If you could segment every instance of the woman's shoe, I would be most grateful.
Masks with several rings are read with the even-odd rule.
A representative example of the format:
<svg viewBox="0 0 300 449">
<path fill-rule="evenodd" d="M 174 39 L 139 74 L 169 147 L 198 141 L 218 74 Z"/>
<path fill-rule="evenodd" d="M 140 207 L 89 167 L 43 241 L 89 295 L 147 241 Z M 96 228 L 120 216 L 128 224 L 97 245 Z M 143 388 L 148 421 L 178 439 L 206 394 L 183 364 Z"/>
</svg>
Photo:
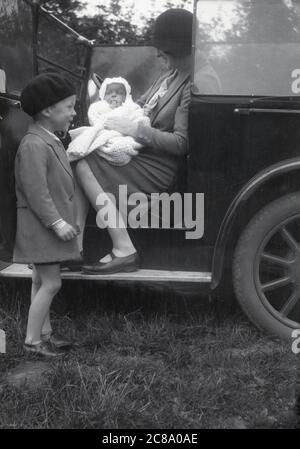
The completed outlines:
<svg viewBox="0 0 300 449">
<path fill-rule="evenodd" d="M 122 257 L 115 256 L 112 252 L 111 254 L 112 260 L 107 263 L 98 262 L 91 265 L 83 265 L 82 269 L 84 273 L 97 275 L 98 274 L 112 274 L 120 272 L 130 272 L 137 271 L 140 266 L 140 258 L 136 252 L 128 256 Z"/>
<path fill-rule="evenodd" d="M 40 355 L 46 357 L 58 357 L 62 355 L 63 353 L 53 350 L 50 345 L 49 342 L 43 341 L 37 344 L 26 344 L 26 342 L 23 346 L 25 351 L 30 353 Z"/>
</svg>

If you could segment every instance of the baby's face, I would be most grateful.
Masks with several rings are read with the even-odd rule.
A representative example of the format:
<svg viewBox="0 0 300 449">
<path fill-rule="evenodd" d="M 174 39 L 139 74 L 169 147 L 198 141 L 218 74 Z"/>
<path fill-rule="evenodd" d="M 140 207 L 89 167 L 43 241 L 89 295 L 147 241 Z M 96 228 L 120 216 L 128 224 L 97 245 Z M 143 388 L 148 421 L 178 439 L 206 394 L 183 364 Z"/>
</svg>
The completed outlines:
<svg viewBox="0 0 300 449">
<path fill-rule="evenodd" d="M 104 99 L 111 107 L 112 108 L 116 108 L 122 105 L 124 102 L 126 98 L 126 91 L 124 86 L 120 83 L 112 83 L 107 86 L 105 94 Z"/>
</svg>

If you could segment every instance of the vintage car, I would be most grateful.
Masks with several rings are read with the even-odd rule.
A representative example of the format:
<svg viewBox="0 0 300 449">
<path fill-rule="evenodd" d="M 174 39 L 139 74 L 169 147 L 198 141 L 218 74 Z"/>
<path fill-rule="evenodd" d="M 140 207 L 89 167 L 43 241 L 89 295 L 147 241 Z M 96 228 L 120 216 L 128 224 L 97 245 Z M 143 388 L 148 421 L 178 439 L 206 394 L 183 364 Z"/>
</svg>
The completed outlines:
<svg viewBox="0 0 300 449">
<path fill-rule="evenodd" d="M 235 296 L 243 309 L 256 326 L 272 334 L 291 341 L 293 331 L 300 328 L 300 47 L 300 8 L 297 3 L 284 0 L 224 0 L 216 1 L 197 0 L 194 5 L 193 68 L 189 117 L 189 152 L 169 196 L 169 215 L 175 207 L 172 198 L 182 199 L 182 210 L 190 210 L 189 219 L 180 210 L 176 220 L 161 219 L 167 203 L 161 208 L 158 227 L 145 222 L 128 230 L 144 258 L 142 267 L 138 272 L 93 276 L 78 272 L 63 272 L 64 279 L 147 282 L 190 284 L 199 291 L 224 292 L 228 282 L 232 281 Z M 97 89 L 104 77 L 116 75 L 126 77 L 133 87 L 134 99 L 144 92 L 162 70 L 154 48 L 150 46 L 97 45 L 81 36 L 43 8 L 38 2 L 26 0 L 3 0 L 0 7 L 1 28 L 0 33 L 0 246 L 0 278 L 31 277 L 28 266 L 12 263 L 15 226 L 15 199 L 13 174 L 14 156 L 30 119 L 21 111 L 19 100 L 20 90 L 33 75 L 49 68 L 55 68 L 67 74 L 78 87 L 77 118 L 74 126 L 87 123 L 87 107 L 97 96 Z M 84 253 L 86 260 L 95 261 L 111 247 L 107 232 L 96 225 L 95 215 L 91 210 L 85 230 Z"/>
</svg>

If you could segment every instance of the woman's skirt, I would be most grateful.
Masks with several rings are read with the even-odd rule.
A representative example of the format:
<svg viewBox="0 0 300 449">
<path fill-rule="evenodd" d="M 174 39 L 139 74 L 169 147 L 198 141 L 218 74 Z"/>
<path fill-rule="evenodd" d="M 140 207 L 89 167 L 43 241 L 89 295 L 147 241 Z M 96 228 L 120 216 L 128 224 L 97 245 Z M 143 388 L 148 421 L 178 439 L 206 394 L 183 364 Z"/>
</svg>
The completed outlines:
<svg viewBox="0 0 300 449">
<path fill-rule="evenodd" d="M 149 195 L 152 193 L 158 193 L 166 191 L 170 188 L 176 179 L 179 167 L 180 161 L 179 157 L 174 157 L 153 153 L 147 152 L 147 149 L 143 149 L 137 156 L 133 157 L 127 165 L 123 166 L 116 166 L 112 165 L 96 153 L 91 153 L 86 159 L 95 177 L 105 192 L 113 194 L 118 201 L 119 187 L 123 185 L 126 186 L 128 195 L 139 192 Z"/>
</svg>

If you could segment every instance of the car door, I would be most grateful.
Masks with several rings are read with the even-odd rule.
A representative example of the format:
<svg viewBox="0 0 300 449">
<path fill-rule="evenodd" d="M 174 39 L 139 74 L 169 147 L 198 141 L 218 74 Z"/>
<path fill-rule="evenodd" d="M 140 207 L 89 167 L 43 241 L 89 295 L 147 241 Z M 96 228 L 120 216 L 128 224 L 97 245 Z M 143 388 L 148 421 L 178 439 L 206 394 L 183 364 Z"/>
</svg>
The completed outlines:
<svg viewBox="0 0 300 449">
<path fill-rule="evenodd" d="M 20 140 L 23 136 L 29 123 L 29 118 L 20 110 L 19 99 L 20 92 L 23 87 L 31 78 L 34 72 L 33 65 L 34 57 L 32 47 L 33 24 L 32 19 L 32 8 L 30 4 L 24 1 L 12 0 L 2 0 L 0 7 L 0 19 L 1 23 L 0 32 L 0 260 L 10 259 L 14 242 L 15 222 L 15 194 L 13 168 L 15 154 Z"/>
<path fill-rule="evenodd" d="M 0 35 L 0 192 L 0 260 L 6 260 L 11 259 L 14 242 L 15 224 L 14 158 L 20 141 L 26 132 L 30 119 L 20 108 L 20 93 L 23 88 L 33 76 L 46 70 L 55 70 L 65 74 L 76 85 L 78 101 L 76 105 L 77 115 L 74 125 L 83 124 L 86 119 L 86 94 L 91 48 L 91 43 L 79 35 L 41 7 L 26 0 L 2 0 L 0 7 L 0 18 L 1 22 Z"/>
</svg>

